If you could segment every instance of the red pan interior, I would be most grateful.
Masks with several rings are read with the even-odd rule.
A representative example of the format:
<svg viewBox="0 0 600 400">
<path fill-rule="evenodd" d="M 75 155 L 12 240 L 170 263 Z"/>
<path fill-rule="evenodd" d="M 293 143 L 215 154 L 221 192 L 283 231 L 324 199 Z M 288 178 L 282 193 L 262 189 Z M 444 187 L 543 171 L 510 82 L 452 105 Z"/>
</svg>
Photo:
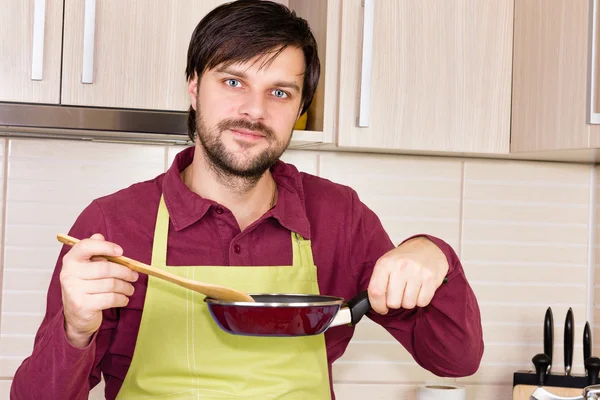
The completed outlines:
<svg viewBox="0 0 600 400">
<path fill-rule="evenodd" d="M 320 334 L 325 331 L 334 318 L 344 302 L 341 298 L 327 296 L 307 295 L 251 295 L 256 303 L 232 302 L 225 302 L 209 299 L 205 300 L 213 317 L 223 330 L 233 334 L 256 336 L 300 336 Z"/>
</svg>

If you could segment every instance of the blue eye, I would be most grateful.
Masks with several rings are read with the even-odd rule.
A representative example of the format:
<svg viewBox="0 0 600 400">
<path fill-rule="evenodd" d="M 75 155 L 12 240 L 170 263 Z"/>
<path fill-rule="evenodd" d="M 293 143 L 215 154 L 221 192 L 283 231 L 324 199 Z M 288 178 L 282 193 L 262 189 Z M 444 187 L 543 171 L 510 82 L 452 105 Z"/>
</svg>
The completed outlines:
<svg viewBox="0 0 600 400">
<path fill-rule="evenodd" d="M 285 92 L 281 90 L 277 89 L 273 91 L 273 93 L 276 97 L 281 98 L 286 98 L 288 96 L 286 92 Z"/>
<path fill-rule="evenodd" d="M 241 84 L 238 80 L 234 79 L 228 79 L 225 81 L 228 86 L 233 87 L 240 87 L 241 85 Z"/>
</svg>

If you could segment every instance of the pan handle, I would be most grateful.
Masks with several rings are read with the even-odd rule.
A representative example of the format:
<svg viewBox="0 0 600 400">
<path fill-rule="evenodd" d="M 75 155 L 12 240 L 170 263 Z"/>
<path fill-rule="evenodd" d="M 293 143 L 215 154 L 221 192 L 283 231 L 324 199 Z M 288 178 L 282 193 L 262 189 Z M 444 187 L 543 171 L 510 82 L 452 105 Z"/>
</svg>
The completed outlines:
<svg viewBox="0 0 600 400">
<path fill-rule="evenodd" d="M 356 296 L 351 300 L 347 304 L 350 311 L 351 317 L 351 325 L 356 325 L 362 318 L 371 308 L 370 302 L 369 300 L 368 291 L 364 291 Z"/>
<path fill-rule="evenodd" d="M 339 326 L 355 326 L 371 308 L 367 290 L 357 295 L 343 306 L 339 310 L 329 325 L 328 328 Z"/>
</svg>

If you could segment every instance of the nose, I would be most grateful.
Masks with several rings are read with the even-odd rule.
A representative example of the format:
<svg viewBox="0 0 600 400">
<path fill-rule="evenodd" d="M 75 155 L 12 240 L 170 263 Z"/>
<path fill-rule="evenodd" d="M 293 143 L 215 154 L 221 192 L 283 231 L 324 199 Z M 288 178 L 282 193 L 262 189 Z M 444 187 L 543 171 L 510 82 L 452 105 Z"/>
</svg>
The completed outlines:
<svg viewBox="0 0 600 400">
<path fill-rule="evenodd" d="M 248 93 L 245 95 L 239 108 L 239 113 L 242 115 L 247 117 L 252 120 L 260 120 L 264 119 L 266 111 L 266 107 L 265 100 L 264 96 L 260 93 L 255 92 L 253 93 Z"/>
</svg>

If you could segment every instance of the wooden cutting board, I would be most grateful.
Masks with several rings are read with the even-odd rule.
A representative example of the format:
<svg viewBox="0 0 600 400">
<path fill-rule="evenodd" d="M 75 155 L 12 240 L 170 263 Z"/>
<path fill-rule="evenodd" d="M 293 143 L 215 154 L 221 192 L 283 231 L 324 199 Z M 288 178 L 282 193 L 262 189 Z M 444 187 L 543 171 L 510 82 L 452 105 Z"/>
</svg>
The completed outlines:
<svg viewBox="0 0 600 400">
<path fill-rule="evenodd" d="M 537 386 L 531 385 L 516 385 L 513 389 L 513 400 L 530 400 L 531 395 L 537 388 Z M 559 396 L 570 397 L 581 396 L 583 393 L 583 389 L 579 388 L 569 388 L 559 387 L 545 386 L 544 389 L 551 393 Z"/>
</svg>

